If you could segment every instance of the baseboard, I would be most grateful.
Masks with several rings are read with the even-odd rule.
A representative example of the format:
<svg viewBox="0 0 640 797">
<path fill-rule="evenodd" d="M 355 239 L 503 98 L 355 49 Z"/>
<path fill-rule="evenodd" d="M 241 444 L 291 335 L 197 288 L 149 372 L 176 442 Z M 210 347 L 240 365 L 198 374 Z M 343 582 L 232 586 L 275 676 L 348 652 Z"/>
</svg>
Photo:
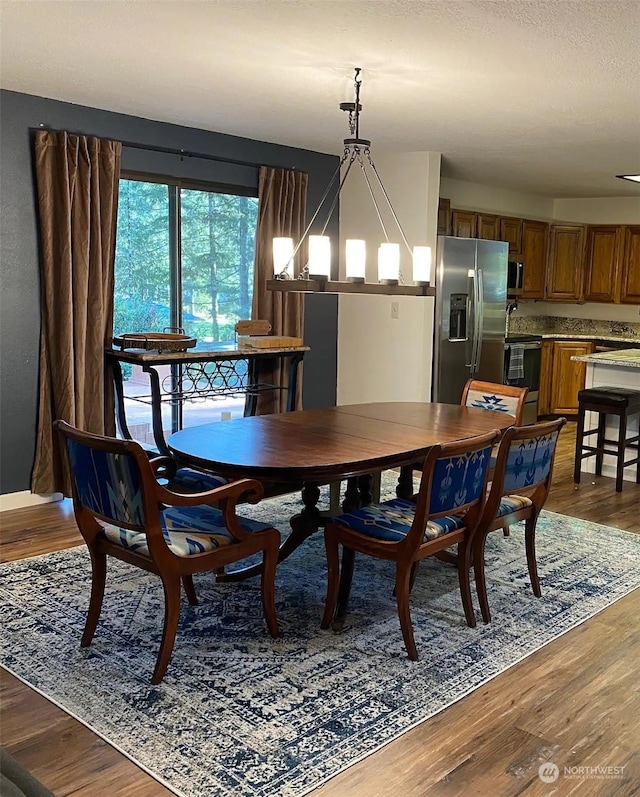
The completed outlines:
<svg viewBox="0 0 640 797">
<path fill-rule="evenodd" d="M 44 494 L 34 494 L 27 490 L 17 492 L 4 494 L 0 495 L 0 512 L 17 509 L 31 507 L 47 503 L 59 501 L 63 499 L 62 493 Z"/>
</svg>

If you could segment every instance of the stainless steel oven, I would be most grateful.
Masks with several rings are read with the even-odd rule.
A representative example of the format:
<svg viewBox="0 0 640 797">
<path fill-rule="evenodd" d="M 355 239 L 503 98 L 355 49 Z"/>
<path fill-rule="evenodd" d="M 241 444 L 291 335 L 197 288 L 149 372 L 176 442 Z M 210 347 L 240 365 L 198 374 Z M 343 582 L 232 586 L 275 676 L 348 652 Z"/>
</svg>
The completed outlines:
<svg viewBox="0 0 640 797">
<path fill-rule="evenodd" d="M 538 406 L 540 383 L 540 374 L 542 343 L 542 336 L 530 335 L 512 335 L 505 338 L 504 379 L 504 384 L 529 388 L 523 414 L 523 424 L 536 423 L 538 416 Z"/>
</svg>

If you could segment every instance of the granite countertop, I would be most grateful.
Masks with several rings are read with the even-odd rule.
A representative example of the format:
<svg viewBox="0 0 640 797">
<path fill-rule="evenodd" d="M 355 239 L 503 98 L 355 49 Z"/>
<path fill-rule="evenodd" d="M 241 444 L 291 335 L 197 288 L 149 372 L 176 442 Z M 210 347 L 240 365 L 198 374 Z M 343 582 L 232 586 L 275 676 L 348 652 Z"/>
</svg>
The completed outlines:
<svg viewBox="0 0 640 797">
<path fill-rule="evenodd" d="M 640 349 L 624 349 L 616 351 L 596 353 L 587 355 L 580 355 L 572 356 L 571 360 L 576 361 L 602 365 L 624 367 L 628 367 L 640 369 Z"/>
<path fill-rule="evenodd" d="M 546 332 L 544 333 L 537 333 L 544 339 L 575 340 L 587 340 L 604 341 L 614 343 L 627 343 L 640 345 L 640 339 L 636 338 L 632 338 L 610 335 L 575 333 L 564 333 Z"/>
</svg>

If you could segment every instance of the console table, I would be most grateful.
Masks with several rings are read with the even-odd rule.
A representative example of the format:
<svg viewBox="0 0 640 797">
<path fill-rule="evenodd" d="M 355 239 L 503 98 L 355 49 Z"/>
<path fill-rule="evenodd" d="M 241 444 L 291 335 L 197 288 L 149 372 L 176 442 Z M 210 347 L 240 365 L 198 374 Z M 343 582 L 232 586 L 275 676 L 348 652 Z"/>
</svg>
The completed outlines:
<svg viewBox="0 0 640 797">
<path fill-rule="evenodd" d="M 161 353 L 142 349 L 105 349 L 106 366 L 111 370 L 115 393 L 116 418 L 120 432 L 125 439 L 132 439 L 126 419 L 122 362 L 140 366 L 149 378 L 149 394 L 127 397 L 151 405 L 154 442 L 159 452 L 166 455 L 170 453 L 163 433 L 161 408 L 162 402 L 245 395 L 244 416 L 256 415 L 258 395 L 266 391 L 287 389 L 287 411 L 294 410 L 298 375 L 298 367 L 309 347 L 277 348 L 265 349 L 239 348 L 234 344 L 221 344 L 213 348 Z M 286 388 L 257 381 L 258 362 L 272 359 L 288 360 L 289 366 L 288 384 Z M 171 374 L 161 381 L 157 368 L 163 365 L 182 366 L 171 370 Z"/>
</svg>

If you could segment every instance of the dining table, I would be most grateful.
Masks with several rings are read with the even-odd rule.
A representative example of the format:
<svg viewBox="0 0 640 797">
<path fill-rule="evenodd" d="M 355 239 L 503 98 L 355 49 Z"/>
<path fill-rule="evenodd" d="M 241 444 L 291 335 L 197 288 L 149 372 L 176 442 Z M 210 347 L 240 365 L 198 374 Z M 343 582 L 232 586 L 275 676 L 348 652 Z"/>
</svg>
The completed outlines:
<svg viewBox="0 0 640 797">
<path fill-rule="evenodd" d="M 281 492 L 291 492 L 301 488 L 302 510 L 290 520 L 291 531 L 280 547 L 279 562 L 285 559 L 322 526 L 325 519 L 317 506 L 322 485 L 347 479 L 347 486 L 341 511 L 348 512 L 371 502 L 371 475 L 389 469 L 400 469 L 396 492 L 399 497 L 408 498 L 413 494 L 413 465 L 422 462 L 434 445 L 456 441 L 497 429 L 502 430 L 513 424 L 513 418 L 505 413 L 432 402 L 379 402 L 329 407 L 250 417 L 184 428 L 168 437 L 167 446 L 177 463 L 210 471 L 231 479 L 252 478 L 268 485 L 278 484 Z M 222 581 L 238 580 L 259 573 L 262 567 L 258 564 L 233 573 L 219 576 Z M 344 617 L 348 595 L 339 597 L 336 617 Z M 353 555 L 344 551 L 342 567 L 353 568 Z"/>
</svg>

